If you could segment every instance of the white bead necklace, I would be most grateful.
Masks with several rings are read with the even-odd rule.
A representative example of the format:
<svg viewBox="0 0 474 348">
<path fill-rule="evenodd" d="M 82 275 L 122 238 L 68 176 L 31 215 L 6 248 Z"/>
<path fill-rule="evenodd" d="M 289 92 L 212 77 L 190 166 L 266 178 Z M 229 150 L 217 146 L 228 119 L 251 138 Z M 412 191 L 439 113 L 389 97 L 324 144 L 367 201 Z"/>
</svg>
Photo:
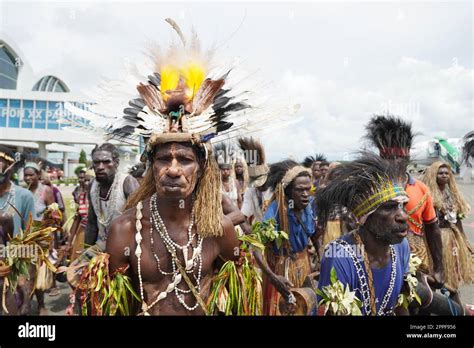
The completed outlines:
<svg viewBox="0 0 474 348">
<path fill-rule="evenodd" d="M 197 285 L 196 287 L 199 294 L 200 290 L 200 283 L 202 272 L 202 257 L 201 253 L 203 240 L 201 236 L 198 236 L 197 245 L 194 247 L 192 243 L 196 234 L 192 234 L 192 230 L 194 222 L 194 206 L 191 215 L 191 221 L 188 230 L 188 242 L 182 246 L 173 241 L 169 235 L 166 227 L 159 213 L 157 205 L 157 196 L 155 192 L 150 201 L 150 215 L 151 229 L 150 233 L 152 245 L 153 247 L 152 231 L 153 225 L 158 232 L 166 248 L 171 255 L 175 255 L 172 259 L 172 272 L 165 272 L 161 270 L 159 259 L 153 249 L 152 252 L 154 257 L 157 262 L 158 270 L 165 275 L 170 273 L 174 274 L 178 272 L 176 264 L 177 260 L 176 256 L 178 249 L 182 251 L 185 262 L 185 269 L 186 273 L 192 273 Z M 191 289 L 185 290 L 176 286 L 174 289 L 178 301 L 189 311 L 195 310 L 199 305 L 197 301 L 194 306 L 188 306 L 184 301 L 183 293 L 190 293 Z M 193 256 L 188 260 L 188 248 L 190 245 L 193 249 Z M 194 269 L 198 267 L 197 278 L 195 275 Z"/>
<path fill-rule="evenodd" d="M 159 293 L 153 302 L 147 305 L 144 296 L 143 283 L 141 269 L 141 256 L 142 252 L 141 245 L 142 238 L 141 233 L 142 227 L 141 220 L 143 216 L 141 211 L 143 207 L 142 201 L 138 203 L 136 211 L 136 231 L 135 238 L 137 245 L 135 253 L 138 259 L 138 273 L 140 290 L 140 294 L 142 302 L 142 315 L 149 315 L 149 309 L 165 298 L 173 289 L 178 300 L 186 309 L 190 311 L 195 310 L 198 306 L 198 302 L 193 306 L 189 306 L 185 303 L 183 293 L 188 293 L 192 290 L 179 289 L 177 285 L 181 282 L 182 278 L 176 263 L 179 262 L 176 253 L 177 249 L 181 250 L 184 256 L 186 273 L 192 273 L 197 284 L 196 288 L 198 293 L 200 292 L 200 283 L 202 272 L 202 254 L 201 256 L 203 238 L 198 235 L 196 246 L 193 246 L 193 242 L 195 236 L 192 232 L 192 227 L 194 223 L 194 213 L 192 213 L 190 225 L 188 229 L 188 241 L 186 245 L 180 246 L 172 240 L 169 235 L 157 208 L 157 196 L 155 192 L 150 201 L 150 237 L 152 253 L 157 263 L 158 269 L 160 273 L 167 276 L 172 275 L 172 280 L 165 290 Z M 165 272 L 161 269 L 159 259 L 154 251 L 153 228 L 157 230 L 167 250 L 171 255 L 172 272 Z M 188 260 L 188 248 L 190 245 L 193 249 L 193 256 Z M 197 278 L 194 274 L 194 268 L 198 267 Z"/>
</svg>

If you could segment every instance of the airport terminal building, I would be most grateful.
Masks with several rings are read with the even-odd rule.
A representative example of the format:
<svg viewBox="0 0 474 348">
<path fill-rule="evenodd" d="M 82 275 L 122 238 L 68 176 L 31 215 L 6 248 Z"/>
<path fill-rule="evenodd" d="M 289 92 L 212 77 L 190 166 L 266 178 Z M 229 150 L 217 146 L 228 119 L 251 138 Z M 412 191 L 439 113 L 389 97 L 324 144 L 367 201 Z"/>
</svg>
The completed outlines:
<svg viewBox="0 0 474 348">
<path fill-rule="evenodd" d="M 77 161 L 81 148 L 85 147 L 88 153 L 92 145 L 103 142 L 101 138 L 78 129 L 72 129 L 71 124 L 87 124 L 87 120 L 73 114 L 64 108 L 64 104 L 68 102 L 81 109 L 88 105 L 88 101 L 81 98 L 71 89 L 68 81 L 64 81 L 57 72 L 49 71 L 42 74 L 34 74 L 27 60 L 21 53 L 20 49 L 12 42 L 5 39 L 3 33 L 0 37 L 0 144 L 8 146 L 17 151 L 36 153 L 41 157 L 63 165 L 64 175 L 69 176 L 74 175 L 73 170 L 77 165 Z"/>
</svg>

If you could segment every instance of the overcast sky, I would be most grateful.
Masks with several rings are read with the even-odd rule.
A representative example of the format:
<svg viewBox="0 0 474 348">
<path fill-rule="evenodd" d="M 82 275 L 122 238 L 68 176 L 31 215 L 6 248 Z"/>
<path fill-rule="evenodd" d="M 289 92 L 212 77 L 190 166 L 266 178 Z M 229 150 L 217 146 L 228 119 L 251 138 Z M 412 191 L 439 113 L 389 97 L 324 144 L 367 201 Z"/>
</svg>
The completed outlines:
<svg viewBox="0 0 474 348">
<path fill-rule="evenodd" d="M 344 155 L 360 148 L 364 125 L 372 114 L 388 110 L 413 121 L 414 129 L 428 137 L 436 135 L 459 137 L 474 129 L 473 90 L 473 2 L 336 2 L 292 3 L 279 2 L 247 3 L 194 2 L 190 3 L 138 2 L 12 2 L 0 0 L 1 29 L 19 46 L 34 71 L 53 70 L 76 92 L 96 86 L 101 77 L 117 78 L 125 62 L 143 59 L 144 44 L 150 39 L 166 45 L 174 36 L 164 18 L 173 17 L 187 34 L 193 25 L 203 44 L 217 46 L 220 56 L 237 57 L 280 91 L 300 104 L 302 120 L 290 127 L 262 135 L 271 161 L 282 159 L 290 155 L 297 159 L 316 152 L 326 153 L 332 159 L 342 159 Z"/>
</svg>

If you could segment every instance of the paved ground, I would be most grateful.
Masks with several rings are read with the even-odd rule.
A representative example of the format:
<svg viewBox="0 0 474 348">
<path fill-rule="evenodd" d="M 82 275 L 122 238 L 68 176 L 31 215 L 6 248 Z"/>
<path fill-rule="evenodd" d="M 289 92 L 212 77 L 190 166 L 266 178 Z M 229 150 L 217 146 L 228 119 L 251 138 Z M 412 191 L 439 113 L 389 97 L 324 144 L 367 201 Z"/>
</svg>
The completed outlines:
<svg viewBox="0 0 474 348">
<path fill-rule="evenodd" d="M 67 283 L 57 283 L 61 291 L 59 296 L 52 297 L 46 294 L 45 298 L 47 307 L 51 315 L 64 315 L 65 310 L 69 303 L 69 297 L 70 289 Z M 461 190 L 471 206 L 474 210 L 474 183 L 467 185 L 458 180 Z M 474 211 L 471 215 L 464 220 L 464 229 L 470 241 L 474 244 Z M 474 285 L 460 287 L 462 301 L 468 303 L 474 303 Z M 65 199 L 72 197 L 71 194 L 74 188 L 71 186 L 67 187 L 65 186 L 60 188 Z"/>
</svg>

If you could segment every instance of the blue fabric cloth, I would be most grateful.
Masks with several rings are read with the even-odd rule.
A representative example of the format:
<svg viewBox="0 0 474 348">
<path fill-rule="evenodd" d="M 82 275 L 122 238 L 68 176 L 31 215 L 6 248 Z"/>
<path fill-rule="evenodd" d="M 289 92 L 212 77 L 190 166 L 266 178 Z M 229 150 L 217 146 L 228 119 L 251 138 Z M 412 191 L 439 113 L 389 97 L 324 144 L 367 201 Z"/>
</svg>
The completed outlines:
<svg viewBox="0 0 474 348">
<path fill-rule="evenodd" d="M 10 213 L 13 217 L 14 221 L 14 236 L 18 234 L 20 230 L 20 228 L 24 230 L 28 221 L 30 212 L 35 218 L 35 206 L 33 194 L 28 190 L 23 188 L 12 183 L 12 187 L 14 184 L 15 191 L 15 207 L 23 217 L 23 221 L 20 217 L 16 211 L 8 205 L 1 211 Z M 3 206 L 8 197 L 8 192 L 5 192 L 0 198 L 0 206 Z"/>
<path fill-rule="evenodd" d="M 340 245 L 332 241 L 326 248 L 321 263 L 320 276 L 318 286 L 320 290 L 325 286 L 330 284 L 330 273 L 333 266 L 336 271 L 338 280 L 345 285 L 348 283 L 351 291 L 356 291 L 356 296 L 362 301 L 362 296 L 360 292 L 361 287 L 354 264 L 351 258 Z M 406 237 L 402 242 L 393 246 L 397 257 L 395 286 L 386 308 L 388 310 L 395 306 L 403 285 L 403 277 L 409 270 L 409 263 L 410 251 L 408 241 Z M 390 260 L 386 266 L 380 269 L 372 269 L 374 284 L 377 312 L 389 287 L 390 277 L 392 269 Z M 350 235 L 346 235 L 340 238 L 353 245 L 354 243 Z M 365 266 L 362 255 L 356 253 L 365 272 Z M 366 315 L 364 307 L 361 314 Z M 318 296 L 318 302 L 322 299 Z"/>
<path fill-rule="evenodd" d="M 288 222 L 290 231 L 286 231 L 289 235 L 289 241 L 292 252 L 296 253 L 300 252 L 308 246 L 309 237 L 315 233 L 314 224 L 314 217 L 312 208 L 313 204 L 311 197 L 310 202 L 302 212 L 300 219 L 301 223 L 306 227 L 304 229 L 298 222 L 292 209 L 288 208 Z M 264 221 L 274 218 L 277 224 L 276 228 L 279 229 L 280 220 L 278 216 L 278 205 L 276 201 L 273 201 L 269 206 L 264 215 L 263 219 Z M 285 250 L 279 250 L 274 245 L 274 252 L 278 255 L 281 251 L 285 254 L 287 254 L 291 251 Z"/>
</svg>

